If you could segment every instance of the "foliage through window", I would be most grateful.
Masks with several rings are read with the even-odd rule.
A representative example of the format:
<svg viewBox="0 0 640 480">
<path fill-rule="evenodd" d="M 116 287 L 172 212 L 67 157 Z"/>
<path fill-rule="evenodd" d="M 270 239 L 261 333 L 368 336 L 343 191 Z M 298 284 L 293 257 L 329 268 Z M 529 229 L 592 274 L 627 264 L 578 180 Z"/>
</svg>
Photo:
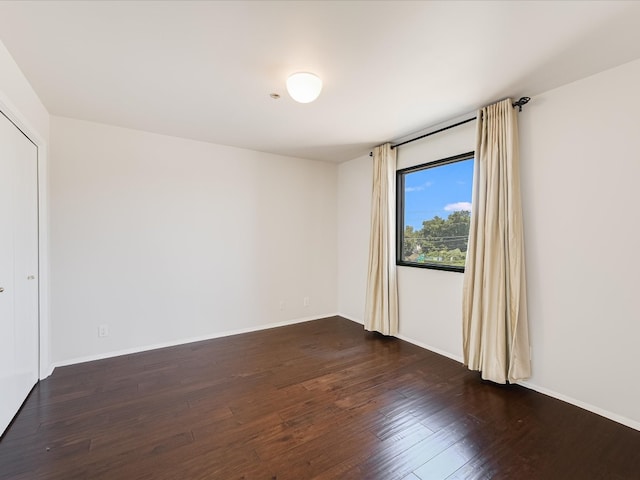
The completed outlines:
<svg viewBox="0 0 640 480">
<path fill-rule="evenodd" d="M 470 220 L 473 173 L 474 152 L 470 152 L 441 160 L 397 171 L 397 264 L 464 272 L 467 249 Z"/>
</svg>

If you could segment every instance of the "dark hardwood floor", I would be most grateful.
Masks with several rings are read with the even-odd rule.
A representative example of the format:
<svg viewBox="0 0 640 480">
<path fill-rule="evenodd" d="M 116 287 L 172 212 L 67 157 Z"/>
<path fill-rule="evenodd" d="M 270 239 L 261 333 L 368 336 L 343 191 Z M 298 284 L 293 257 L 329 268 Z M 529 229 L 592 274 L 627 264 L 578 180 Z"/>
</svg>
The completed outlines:
<svg viewBox="0 0 640 480">
<path fill-rule="evenodd" d="M 278 479 L 382 479 L 636 479 L 640 478 L 640 432 L 519 386 L 500 386 L 481 381 L 478 374 L 451 360 L 402 341 L 364 332 L 360 325 L 338 317 L 60 368 L 37 385 L 0 443 L 0 479 L 114 479 L 118 480 L 157 479 Z"/>
</svg>

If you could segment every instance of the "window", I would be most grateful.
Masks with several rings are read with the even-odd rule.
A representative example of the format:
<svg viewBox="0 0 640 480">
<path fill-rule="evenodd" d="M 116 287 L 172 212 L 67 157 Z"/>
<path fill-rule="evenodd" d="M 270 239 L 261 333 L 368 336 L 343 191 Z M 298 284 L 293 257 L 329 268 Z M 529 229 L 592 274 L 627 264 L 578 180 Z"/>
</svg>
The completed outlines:
<svg viewBox="0 0 640 480">
<path fill-rule="evenodd" d="M 470 152 L 441 160 L 397 171 L 397 265 L 412 266 L 463 272 L 466 258 L 470 219 L 474 153 Z"/>
</svg>

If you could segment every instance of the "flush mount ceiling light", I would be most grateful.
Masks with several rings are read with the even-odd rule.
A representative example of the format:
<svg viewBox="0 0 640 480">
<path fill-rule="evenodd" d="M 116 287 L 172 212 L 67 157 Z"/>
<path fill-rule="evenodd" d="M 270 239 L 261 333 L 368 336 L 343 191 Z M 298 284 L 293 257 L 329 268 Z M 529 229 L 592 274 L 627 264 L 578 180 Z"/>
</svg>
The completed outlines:
<svg viewBox="0 0 640 480">
<path fill-rule="evenodd" d="M 312 73 L 304 72 L 297 72 L 288 77 L 286 84 L 289 95 L 296 101 L 300 103 L 309 103 L 315 100 L 320 94 L 322 87 L 322 81 L 319 77 Z"/>
</svg>

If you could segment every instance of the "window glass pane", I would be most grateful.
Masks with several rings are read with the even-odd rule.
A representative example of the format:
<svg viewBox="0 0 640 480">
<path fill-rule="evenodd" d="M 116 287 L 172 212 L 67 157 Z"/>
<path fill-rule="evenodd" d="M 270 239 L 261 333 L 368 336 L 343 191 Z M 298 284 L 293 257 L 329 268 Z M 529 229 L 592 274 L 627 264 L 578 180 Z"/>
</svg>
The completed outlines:
<svg viewBox="0 0 640 480">
<path fill-rule="evenodd" d="M 411 265 L 462 271 L 465 265 L 470 219 L 473 172 L 473 153 L 451 158 L 398 172 L 398 187 L 403 190 L 399 192 L 398 233 L 399 246 L 398 264 Z"/>
</svg>

